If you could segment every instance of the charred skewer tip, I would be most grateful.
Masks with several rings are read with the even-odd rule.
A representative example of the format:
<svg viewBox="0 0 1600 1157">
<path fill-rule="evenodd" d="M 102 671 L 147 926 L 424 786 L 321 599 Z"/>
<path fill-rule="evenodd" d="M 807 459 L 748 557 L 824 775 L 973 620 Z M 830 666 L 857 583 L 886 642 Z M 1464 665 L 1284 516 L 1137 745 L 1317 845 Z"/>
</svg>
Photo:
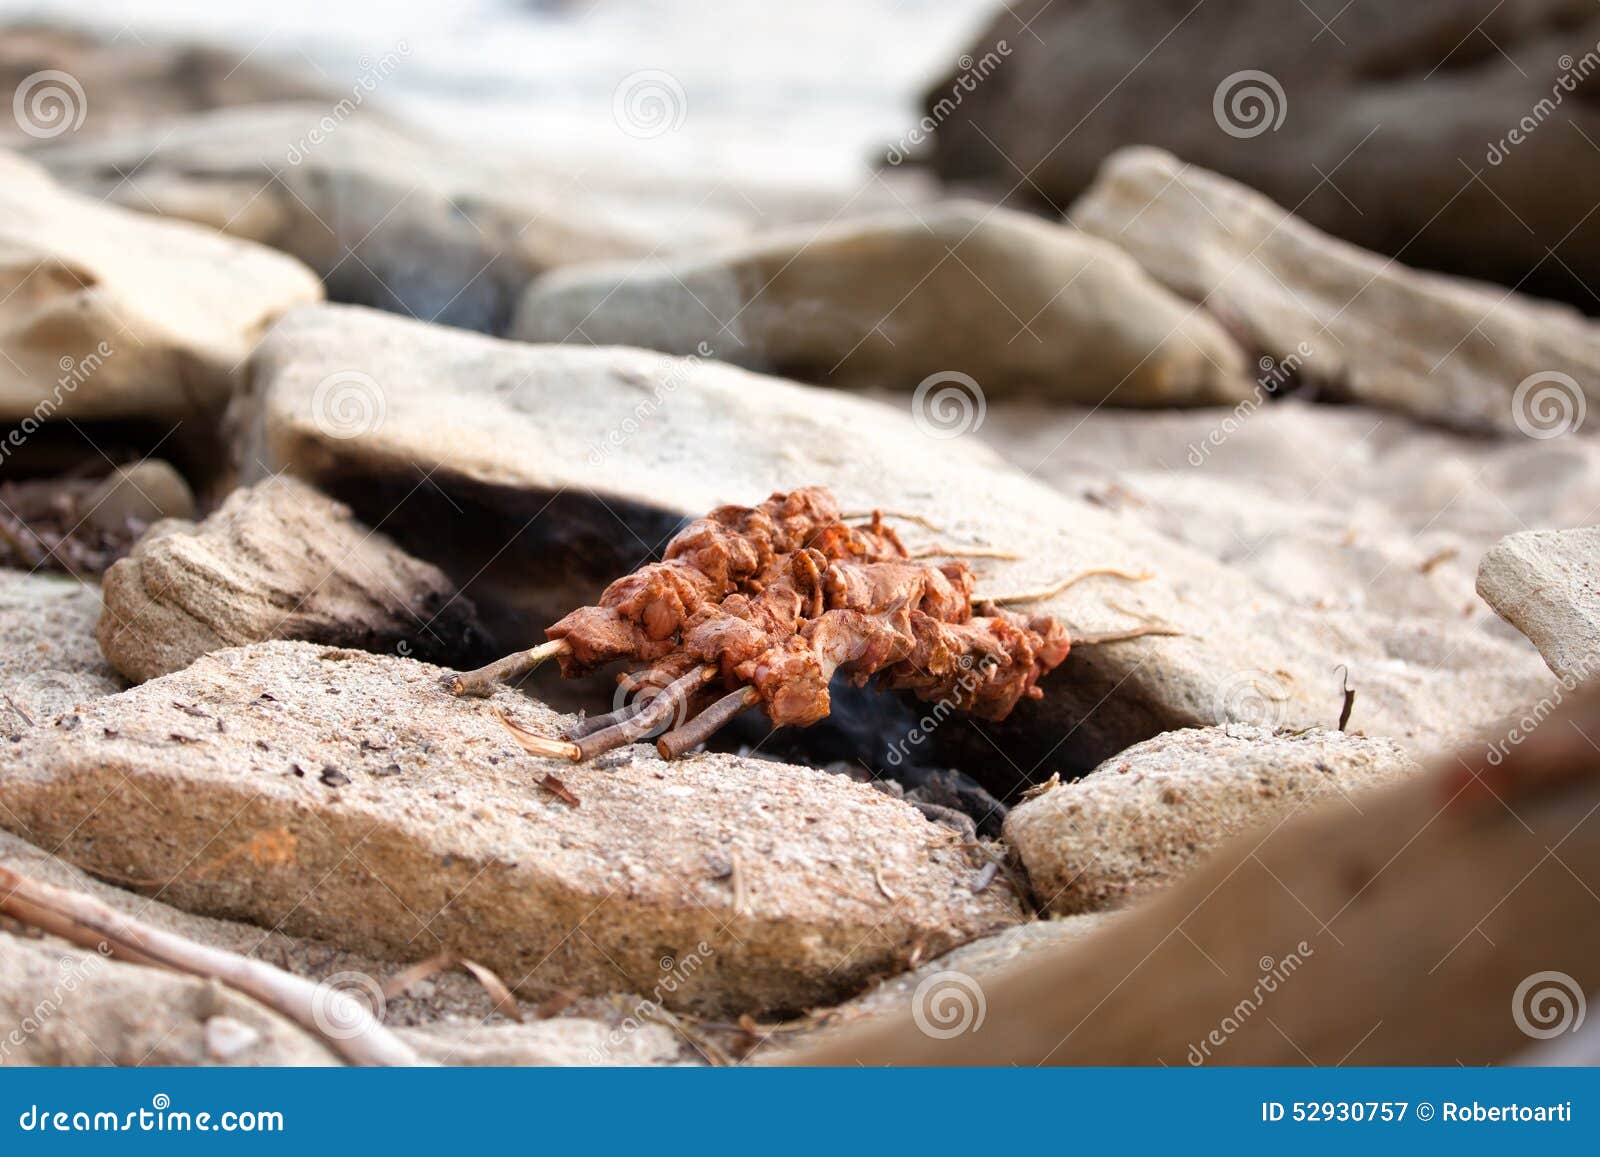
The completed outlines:
<svg viewBox="0 0 1600 1157">
<path fill-rule="evenodd" d="M 514 653 L 470 672 L 448 674 L 440 682 L 456 696 L 487 698 L 491 696 L 498 687 L 509 683 L 531 672 L 551 658 L 568 653 L 570 646 L 564 639 L 556 639 L 524 651 Z"/>
<path fill-rule="evenodd" d="M 743 711 L 756 705 L 761 699 L 754 687 L 742 687 L 718 700 L 692 719 L 661 737 L 655 745 L 663 760 L 675 760 L 707 739 Z"/>
<path fill-rule="evenodd" d="M 575 745 L 581 759 L 587 759 L 648 737 L 672 719 L 675 714 L 686 707 L 690 695 L 715 677 L 716 667 L 708 664 L 695 668 L 663 688 L 638 710 L 601 730 L 591 732 L 579 739 Z"/>
<path fill-rule="evenodd" d="M 557 758 L 578 762 L 584 757 L 577 743 L 545 737 L 530 731 L 509 719 L 497 709 L 491 708 L 496 716 L 520 747 L 529 754 L 545 758 Z"/>
</svg>

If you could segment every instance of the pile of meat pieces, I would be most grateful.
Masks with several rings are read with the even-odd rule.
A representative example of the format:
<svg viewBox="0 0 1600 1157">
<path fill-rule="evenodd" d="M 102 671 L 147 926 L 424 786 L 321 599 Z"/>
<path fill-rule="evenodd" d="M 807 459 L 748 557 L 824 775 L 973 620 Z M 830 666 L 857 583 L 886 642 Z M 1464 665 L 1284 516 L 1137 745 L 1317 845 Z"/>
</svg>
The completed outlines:
<svg viewBox="0 0 1600 1157">
<path fill-rule="evenodd" d="M 671 541 L 661 562 L 649 564 L 609 585 L 596 605 L 576 609 L 546 631 L 551 642 L 536 651 L 557 656 L 564 676 L 577 676 L 619 661 L 629 665 L 620 682 L 639 693 L 629 708 L 587 720 L 568 734 L 588 756 L 654 732 L 669 718 L 682 725 L 657 745 L 670 757 L 693 745 L 744 707 L 760 705 L 775 725 L 809 725 L 830 714 L 829 683 L 836 674 L 916 695 L 989 720 L 1003 720 L 1024 696 L 1039 697 L 1038 680 L 1064 660 L 1071 644 L 1065 626 L 1051 617 L 1018 614 L 974 601 L 975 577 L 959 559 L 936 564 L 915 559 L 877 513 L 868 525 L 848 525 L 828 489 L 808 488 L 774 495 L 758 507 L 725 506 L 694 522 Z M 528 668 L 515 657 L 455 680 L 457 693 L 487 693 L 494 683 Z"/>
</svg>

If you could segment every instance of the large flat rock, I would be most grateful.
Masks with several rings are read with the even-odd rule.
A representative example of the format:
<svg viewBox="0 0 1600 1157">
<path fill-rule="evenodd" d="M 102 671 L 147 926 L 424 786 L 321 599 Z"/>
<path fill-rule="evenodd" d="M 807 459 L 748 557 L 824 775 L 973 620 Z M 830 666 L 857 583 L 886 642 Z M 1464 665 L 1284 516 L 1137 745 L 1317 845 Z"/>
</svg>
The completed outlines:
<svg viewBox="0 0 1600 1157">
<path fill-rule="evenodd" d="M 1585 412 L 1600 400 L 1600 328 L 1573 309 L 1529 298 L 1501 288 L 1422 272 L 1322 233 L 1258 192 L 1154 149 L 1134 147 L 1111 156 L 1093 186 L 1070 209 L 1075 225 L 1124 247 L 1159 282 L 1235 323 L 1254 346 L 1334 395 L 1395 409 L 1450 426 L 1550 438 L 1584 429 Z"/>
<path fill-rule="evenodd" d="M 322 299 L 322 287 L 311 271 L 289 257 L 184 222 L 159 220 L 68 191 L 30 161 L 0 153 L 0 277 L 8 288 L 0 307 L 0 341 L 9 355 L 0 362 L 0 419 L 19 424 L 26 436 L 47 420 L 139 419 L 166 423 L 219 411 L 236 383 L 234 374 L 269 323 L 284 309 Z"/>
<path fill-rule="evenodd" d="M 1249 390 L 1242 350 L 1212 318 L 1156 284 L 1119 248 L 1077 231 L 1005 209 L 955 202 L 765 233 L 690 256 L 559 270 L 538 280 L 521 300 L 510 335 L 529 341 L 629 345 L 682 355 L 696 353 L 749 368 L 835 385 L 921 389 L 931 411 L 941 388 L 979 397 L 1017 395 L 1118 405 L 1187 405 L 1240 400 Z"/>
<path fill-rule="evenodd" d="M 969 436 L 951 437 L 897 408 L 827 389 L 807 388 L 712 362 L 622 349 L 531 346 L 445 331 L 349 308 L 299 310 L 269 334 L 254 361 L 248 410 L 238 416 L 252 443 L 246 458 L 308 477 L 415 553 L 446 568 L 486 614 L 502 643 L 541 640 L 543 627 L 649 556 L 683 520 L 726 502 L 757 502 L 776 489 L 831 485 L 847 510 L 909 511 L 942 528 L 937 534 L 902 521 L 911 545 L 979 543 L 1016 552 L 1020 561 L 978 560 L 980 594 L 1035 590 L 1084 569 L 1110 566 L 1154 576 L 1137 586 L 1096 579 L 1039 604 L 1081 633 L 1127 628 L 1143 618 L 1165 621 L 1184 635 L 1080 649 L 1044 685 L 1045 695 L 991 729 L 953 718 L 937 729 L 937 741 L 965 748 L 999 794 L 1058 770 L 1087 770 L 1129 745 L 1167 730 L 1230 721 L 1262 722 L 1262 703 L 1281 726 L 1333 725 L 1343 703 L 1336 666 L 1346 664 L 1359 694 L 1350 726 L 1426 748 L 1470 732 L 1537 696 L 1542 674 L 1536 656 L 1476 634 L 1466 638 L 1437 621 L 1390 620 L 1292 605 L 1247 576 L 1138 523 L 1065 495 L 1025 475 Z M 355 365 L 370 377 L 372 418 L 336 437 L 314 418 L 313 400 L 324 377 Z"/>
<path fill-rule="evenodd" d="M 522 994 L 656 992 L 668 1007 L 718 1013 L 801 1008 L 846 994 L 919 954 L 941 950 L 1019 919 L 1018 903 L 1003 886 L 974 891 L 980 873 L 951 834 L 902 802 L 828 772 L 708 754 L 667 766 L 645 747 L 598 767 L 553 764 L 522 755 L 492 711 L 497 707 L 545 734 L 558 729 L 559 717 L 511 691 L 490 702 L 458 700 L 439 687 L 440 670 L 411 660 L 277 641 L 217 652 L 189 667 L 36 728 L 11 749 L 0 789 L 4 825 L 101 875 L 160 887 L 162 899 L 189 909 L 336 941 L 343 948 L 391 958 L 422 958 L 444 949 L 492 968 Z M 581 802 L 572 807 L 539 784 L 553 772 Z"/>
</svg>

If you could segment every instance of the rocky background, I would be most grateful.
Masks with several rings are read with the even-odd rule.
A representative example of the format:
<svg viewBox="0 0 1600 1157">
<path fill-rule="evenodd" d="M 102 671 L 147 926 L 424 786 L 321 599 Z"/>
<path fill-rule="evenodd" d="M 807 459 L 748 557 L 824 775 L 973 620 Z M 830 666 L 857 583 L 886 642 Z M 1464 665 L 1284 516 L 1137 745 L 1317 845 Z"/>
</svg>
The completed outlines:
<svg viewBox="0 0 1600 1157">
<path fill-rule="evenodd" d="M 0 33 L 0 396 L 0 1064 L 1465 1063 L 1598 1055 L 1583 1009 L 1600 982 L 1600 727 L 1583 697 L 1600 663 L 1600 179 L 1600 18 L 1590 1 L 1331 3 L 940 3 L 712 15 L 646 3 L 470 5 L 451 14 L 283 11 L 276 26 L 205 9 L 61 9 Z M 1148 574 L 1141 584 L 1085 583 L 1039 602 L 1080 638 L 1158 622 L 1166 635 L 1076 648 L 1033 700 L 995 724 L 912 699 L 841 688 L 824 724 L 776 733 L 746 719 L 690 758 L 666 764 L 648 742 L 579 766 L 526 754 L 501 719 L 542 734 L 613 706 L 610 680 L 535 676 L 486 700 L 452 697 L 440 676 L 524 647 L 711 507 L 827 485 L 849 511 L 884 510 L 913 547 L 969 550 L 982 593 L 1033 591 L 1090 567 Z"/>
</svg>

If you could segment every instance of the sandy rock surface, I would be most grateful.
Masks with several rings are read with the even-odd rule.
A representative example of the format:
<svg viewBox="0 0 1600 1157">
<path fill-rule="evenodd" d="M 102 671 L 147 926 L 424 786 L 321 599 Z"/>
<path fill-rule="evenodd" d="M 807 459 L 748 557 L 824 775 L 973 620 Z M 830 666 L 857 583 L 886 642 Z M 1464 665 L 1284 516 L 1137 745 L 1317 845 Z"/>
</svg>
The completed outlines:
<svg viewBox="0 0 1600 1157">
<path fill-rule="evenodd" d="M 1111 156 L 1090 190 L 1071 207 L 1070 217 L 1079 227 L 1124 247 L 1156 280 L 1236 324 L 1252 345 L 1331 393 L 1458 428 L 1551 437 L 1582 429 L 1585 411 L 1600 400 L 1600 328 L 1577 312 L 1497 287 L 1421 272 L 1323 234 L 1256 191 L 1154 149 L 1134 147 Z"/>
<path fill-rule="evenodd" d="M 1364 792 L 1420 773 L 1421 767 L 1394 742 L 1325 730 L 1277 734 L 1259 727 L 1231 726 L 1169 733 L 1130 748 L 1080 780 L 1062 784 L 1014 808 L 1006 820 L 1005 837 L 1022 859 L 1041 905 L 1066 916 L 1120 906 L 1187 874 L 1228 838 L 1327 799 L 1342 799 L 1359 813 Z"/>
<path fill-rule="evenodd" d="M 334 1056 L 310 1034 L 238 993 L 208 981 L 117 961 L 58 941 L 26 938 L 0 928 L 0 1015 L 7 1030 L 0 1038 L 0 1065 L 50 1065 L 54 1066 L 253 1065 L 312 1066 L 336 1063 Z"/>
<path fill-rule="evenodd" d="M 1249 388 L 1242 352 L 1215 322 L 1152 282 L 1122 251 L 1080 233 L 1010 211 L 956 202 L 878 216 L 763 234 L 691 257 L 650 264 L 626 262 L 556 271 L 537 282 L 521 300 L 510 335 L 528 341 L 629 345 L 682 355 L 714 356 L 724 362 L 828 384 L 912 389 L 936 374 L 932 389 L 972 390 L 971 382 L 991 397 L 1014 395 L 1120 405 L 1182 405 L 1239 400 Z"/>
<path fill-rule="evenodd" d="M 895 969 L 914 951 L 934 952 L 1019 919 L 1016 902 L 1003 887 L 974 893 L 978 870 L 952 834 L 900 801 L 826 772 L 709 754 L 666 766 L 646 747 L 594 766 L 554 764 L 522 755 L 493 713 L 496 707 L 543 734 L 557 731 L 559 718 L 523 696 L 504 691 L 492 702 L 456 700 L 439 686 L 440 669 L 401 659 L 280 641 L 218 652 L 181 671 L 37 728 L 14 747 L 0 791 L 6 825 L 95 871 L 119 878 L 163 881 L 163 897 L 186 908 L 335 940 L 345 949 L 414 960 L 445 949 L 487 965 L 525 996 L 665 989 L 670 1007 L 723 1013 L 810 1006 Z M 582 802 L 574 808 L 539 783 L 550 773 Z"/>
<path fill-rule="evenodd" d="M 384 536 L 355 521 L 345 507 L 293 478 L 274 478 L 231 493 L 220 509 L 198 524 L 176 521 L 161 522 L 104 576 L 105 609 L 96 632 L 105 655 L 128 679 L 138 682 L 184 668 L 200 656 L 227 647 L 273 639 L 293 639 L 436 659 L 464 660 L 487 649 L 472 606 L 437 568 L 408 556 Z"/>
<path fill-rule="evenodd" d="M 1552 670 L 1571 688 L 1591 682 L 1600 672 L 1600 526 L 1561 531 L 1534 531 L 1508 537 L 1484 555 L 1478 574 L 1478 590 L 1495 611 L 1532 640 Z"/>
<path fill-rule="evenodd" d="M 446 1065 L 491 1064 L 639 1064 L 696 1063 L 699 1055 L 679 1036 L 638 1018 L 647 998 L 624 993 L 561 1002 L 561 1008 L 546 1010 L 522 1001 L 523 1024 L 513 1023 L 497 1006 L 489 991 L 462 968 L 443 968 L 400 989 L 392 986 L 408 966 L 403 962 L 354 952 L 328 941 L 235 921 L 192 914 L 158 899 L 93 878 L 69 863 L 9 833 L 0 831 L 0 865 L 35 880 L 83 893 L 140 922 L 202 944 L 256 959 L 366 1002 L 426 1061 Z M 198 1039 L 213 1062 L 263 1063 L 251 1040 L 242 1048 L 237 1029 L 213 1030 L 208 1042 L 204 1022 Z M 189 1018 L 191 1005 L 189 990 L 179 986 L 162 995 L 150 1014 Z M 248 847 L 243 854 L 264 865 L 273 862 L 276 846 L 269 839 Z M 6 977 L 0 973 L 0 999 L 29 1001 L 37 986 L 31 983 L 6 990 Z M 53 1054 L 33 1053 L 37 1063 L 79 1063 L 39 1059 L 51 1055 L 68 1058 L 87 1046 L 68 1047 L 58 1040 L 41 1047 L 63 1050 Z M 75 959 L 84 953 L 48 936 L 41 943 Z M 15 1063 L 16 1045 L 7 1055 L 0 1035 L 0 1063 Z M 274 1032 L 293 1038 L 300 1030 L 288 1023 Z M 174 1051 L 171 1063 L 191 1063 Z M 319 1042 L 305 1042 L 323 1056 Z M 194 1053 L 192 1063 L 209 1063 Z M 148 990 L 139 999 L 155 999 Z M 70 1009 L 59 1013 L 70 1022 Z"/>
<path fill-rule="evenodd" d="M 97 587 L 69 578 L 0 569 L 0 687 L 9 702 L 0 703 L 5 713 L 0 733 L 15 735 L 79 704 L 123 689 L 124 681 L 102 656 L 93 632 L 101 611 L 101 597 Z"/>
<path fill-rule="evenodd" d="M 1453 635 L 1466 623 L 1511 637 L 1474 590 L 1479 558 L 1501 538 L 1526 530 L 1581 525 L 1600 513 L 1600 445 L 1586 438 L 1491 440 L 1429 427 L 1405 416 L 1361 406 L 1332 407 L 1288 397 L 1245 412 L 1223 407 L 1144 416 L 1111 410 L 1009 403 L 991 405 L 980 435 L 1017 467 L 1071 495 L 1159 531 L 1247 574 L 1286 599 L 1305 607 L 1378 616 L 1425 616 Z"/>
<path fill-rule="evenodd" d="M 1046 698 L 1023 704 L 993 735 L 954 718 L 938 729 L 939 743 L 969 744 L 973 766 L 989 768 L 993 792 L 1010 793 L 1028 777 L 1091 767 L 1131 744 L 1166 730 L 1230 721 L 1329 726 L 1343 702 L 1335 667 L 1346 663 L 1360 692 L 1351 726 L 1421 747 L 1442 745 L 1538 697 L 1543 668 L 1528 647 L 1433 622 L 1298 608 L 1246 576 L 1166 537 L 1029 478 L 971 437 L 932 426 L 927 417 L 831 390 L 802 387 L 710 362 L 626 350 L 528 346 L 437 330 L 345 307 L 299 311 L 274 331 L 254 360 L 248 410 L 238 420 L 251 442 L 245 457 L 310 478 L 367 517 L 381 517 L 402 546 L 445 567 L 482 609 L 500 607 L 494 633 L 506 645 L 539 641 L 543 627 L 649 556 L 682 521 L 724 502 L 757 502 L 774 490 L 817 484 L 831 485 L 847 510 L 883 509 L 918 514 L 942 529 L 938 535 L 907 523 L 908 542 L 998 547 L 1022 555 L 1021 561 L 979 560 L 979 592 L 1029 592 L 1086 569 L 1107 566 L 1154 576 L 1139 585 L 1097 579 L 1037 604 L 1084 634 L 1162 621 L 1184 635 L 1079 650 L 1045 684 Z M 307 416 L 318 385 L 334 368 L 361 365 L 382 415 L 336 438 Z M 450 558 L 438 555 L 439 525 L 455 525 Z"/>
<path fill-rule="evenodd" d="M 0 341 L 11 355 L 0 363 L 0 417 L 30 434 L 44 420 L 125 418 L 169 422 L 218 411 L 235 385 L 234 374 L 270 321 L 289 307 L 322 299 L 321 287 L 312 273 L 293 259 L 183 222 L 161 221 L 67 192 L 32 162 L 0 153 L 0 273 L 11 288 L 0 308 Z"/>
</svg>

